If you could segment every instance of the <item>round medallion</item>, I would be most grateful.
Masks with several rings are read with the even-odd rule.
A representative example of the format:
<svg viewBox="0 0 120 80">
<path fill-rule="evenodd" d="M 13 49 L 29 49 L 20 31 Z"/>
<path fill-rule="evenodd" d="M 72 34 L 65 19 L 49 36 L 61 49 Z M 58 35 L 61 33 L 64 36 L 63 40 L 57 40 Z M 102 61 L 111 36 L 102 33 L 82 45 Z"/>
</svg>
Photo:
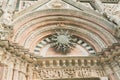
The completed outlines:
<svg viewBox="0 0 120 80">
<path fill-rule="evenodd" d="M 68 31 L 69 30 L 59 30 L 61 31 L 56 31 L 56 34 L 52 35 L 52 39 L 50 40 L 52 40 L 51 47 L 52 47 L 56 50 L 55 51 L 66 54 L 66 53 L 70 52 L 70 51 L 75 45 L 74 41 L 72 40 L 71 36 Z"/>
<path fill-rule="evenodd" d="M 68 44 L 69 42 L 68 36 L 64 35 L 58 35 L 57 38 L 58 43 L 64 44 Z"/>
</svg>

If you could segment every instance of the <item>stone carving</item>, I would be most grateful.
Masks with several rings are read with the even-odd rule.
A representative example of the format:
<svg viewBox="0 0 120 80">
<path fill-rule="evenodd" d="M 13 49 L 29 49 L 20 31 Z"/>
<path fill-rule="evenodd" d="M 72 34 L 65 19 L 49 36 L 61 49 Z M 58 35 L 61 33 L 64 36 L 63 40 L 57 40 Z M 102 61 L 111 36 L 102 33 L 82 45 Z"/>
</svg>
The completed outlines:
<svg viewBox="0 0 120 80">
<path fill-rule="evenodd" d="M 120 38 L 120 25 L 116 26 L 115 25 L 114 31 L 114 35 L 119 38 Z"/>
<path fill-rule="evenodd" d="M 15 6 L 12 5 L 16 5 L 15 4 L 14 0 L 9 0 L 6 4 L 4 10 L 3 9 L 4 13 L 2 17 L 2 22 L 6 24 L 11 24 L 12 20 L 13 22 L 13 17 L 15 10 Z"/>
<path fill-rule="evenodd" d="M 106 13 L 104 13 L 104 17 L 105 15 L 107 19 L 115 24 L 114 29 L 114 35 L 119 38 L 120 38 L 120 20 L 118 16 Z"/>
<path fill-rule="evenodd" d="M 12 27 L 4 24 L 5 23 L 0 23 L 0 39 L 2 40 L 6 40 L 11 36 L 12 32 Z"/>
<path fill-rule="evenodd" d="M 35 0 L 30 0 L 28 1 L 24 0 L 26 1 L 20 0 L 19 4 L 19 8 L 18 11 L 20 11 L 24 10 L 29 7 L 36 3 L 37 2 L 39 1 Z"/>
<path fill-rule="evenodd" d="M 55 79 L 68 78 L 80 78 L 87 77 L 85 78 L 90 77 L 96 77 L 101 76 L 104 74 L 100 75 L 99 76 L 99 72 L 102 70 L 93 70 L 92 74 L 91 75 L 91 70 L 93 69 L 90 68 L 69 68 L 65 69 L 41 69 L 39 72 L 40 75 L 42 79 Z"/>
<path fill-rule="evenodd" d="M 71 36 L 68 32 L 69 31 L 63 30 L 59 30 L 61 31 L 56 31 L 56 35 L 55 33 L 52 37 L 52 42 L 51 47 L 54 47 L 55 49 L 55 51 L 60 52 L 64 54 L 69 53 L 67 52 L 71 52 L 70 51 L 74 46 L 75 48 L 75 44 L 72 39 Z"/>
<path fill-rule="evenodd" d="M 6 24 L 10 24 L 13 18 L 13 16 L 12 18 L 13 12 L 9 11 L 11 12 L 8 11 L 5 11 L 4 15 L 3 16 L 3 22 Z"/>
<path fill-rule="evenodd" d="M 116 24 L 116 25 L 120 25 L 120 21 L 118 16 L 110 14 L 106 12 L 105 11 L 103 15 L 110 21 Z"/>
</svg>

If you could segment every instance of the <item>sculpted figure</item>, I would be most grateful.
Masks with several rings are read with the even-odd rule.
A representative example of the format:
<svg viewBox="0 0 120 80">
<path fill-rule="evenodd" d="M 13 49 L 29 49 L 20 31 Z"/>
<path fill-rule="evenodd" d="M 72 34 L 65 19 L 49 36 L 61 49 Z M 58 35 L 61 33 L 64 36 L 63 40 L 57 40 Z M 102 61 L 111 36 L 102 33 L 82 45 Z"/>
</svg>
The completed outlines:
<svg viewBox="0 0 120 80">
<path fill-rule="evenodd" d="M 114 31 L 114 35 L 118 38 L 120 38 L 120 25 L 116 25 L 118 26 L 115 26 Z"/>
<path fill-rule="evenodd" d="M 114 29 L 114 35 L 119 38 L 120 38 L 120 20 L 118 16 L 106 13 L 104 13 L 104 15 L 107 19 L 115 24 Z"/>
</svg>

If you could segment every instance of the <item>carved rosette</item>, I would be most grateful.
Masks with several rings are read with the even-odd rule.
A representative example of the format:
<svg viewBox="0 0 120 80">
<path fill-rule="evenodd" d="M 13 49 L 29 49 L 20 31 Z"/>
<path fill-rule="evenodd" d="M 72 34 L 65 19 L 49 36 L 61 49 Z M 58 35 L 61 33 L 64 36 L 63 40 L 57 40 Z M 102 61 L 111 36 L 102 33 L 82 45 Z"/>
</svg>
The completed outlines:
<svg viewBox="0 0 120 80">
<path fill-rule="evenodd" d="M 70 33 L 69 34 L 68 30 L 59 30 L 58 32 L 57 30 L 55 34 L 50 37 L 52 37 L 51 40 L 52 40 L 51 47 L 52 47 L 56 50 L 55 51 L 65 54 L 71 51 L 71 49 L 75 47 L 75 44 Z"/>
</svg>

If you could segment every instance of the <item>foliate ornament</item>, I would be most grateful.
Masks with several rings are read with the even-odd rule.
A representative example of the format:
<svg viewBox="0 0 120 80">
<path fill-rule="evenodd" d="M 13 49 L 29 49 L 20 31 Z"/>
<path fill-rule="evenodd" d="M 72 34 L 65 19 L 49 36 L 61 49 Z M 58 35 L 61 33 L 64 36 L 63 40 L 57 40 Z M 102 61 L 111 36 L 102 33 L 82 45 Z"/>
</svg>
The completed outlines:
<svg viewBox="0 0 120 80">
<path fill-rule="evenodd" d="M 54 33 L 51 37 L 52 44 L 51 42 L 51 47 L 53 47 L 57 53 L 58 52 L 65 54 L 71 51 L 71 49 L 75 47 L 74 39 L 73 41 L 72 39 L 72 35 L 70 34 L 68 30 L 58 30 L 60 31 L 55 31 L 55 35 Z"/>
<path fill-rule="evenodd" d="M 4 24 L 5 23 L 0 23 L 0 40 L 5 40 L 9 39 L 12 35 L 12 29 L 13 31 L 12 26 Z"/>
</svg>

